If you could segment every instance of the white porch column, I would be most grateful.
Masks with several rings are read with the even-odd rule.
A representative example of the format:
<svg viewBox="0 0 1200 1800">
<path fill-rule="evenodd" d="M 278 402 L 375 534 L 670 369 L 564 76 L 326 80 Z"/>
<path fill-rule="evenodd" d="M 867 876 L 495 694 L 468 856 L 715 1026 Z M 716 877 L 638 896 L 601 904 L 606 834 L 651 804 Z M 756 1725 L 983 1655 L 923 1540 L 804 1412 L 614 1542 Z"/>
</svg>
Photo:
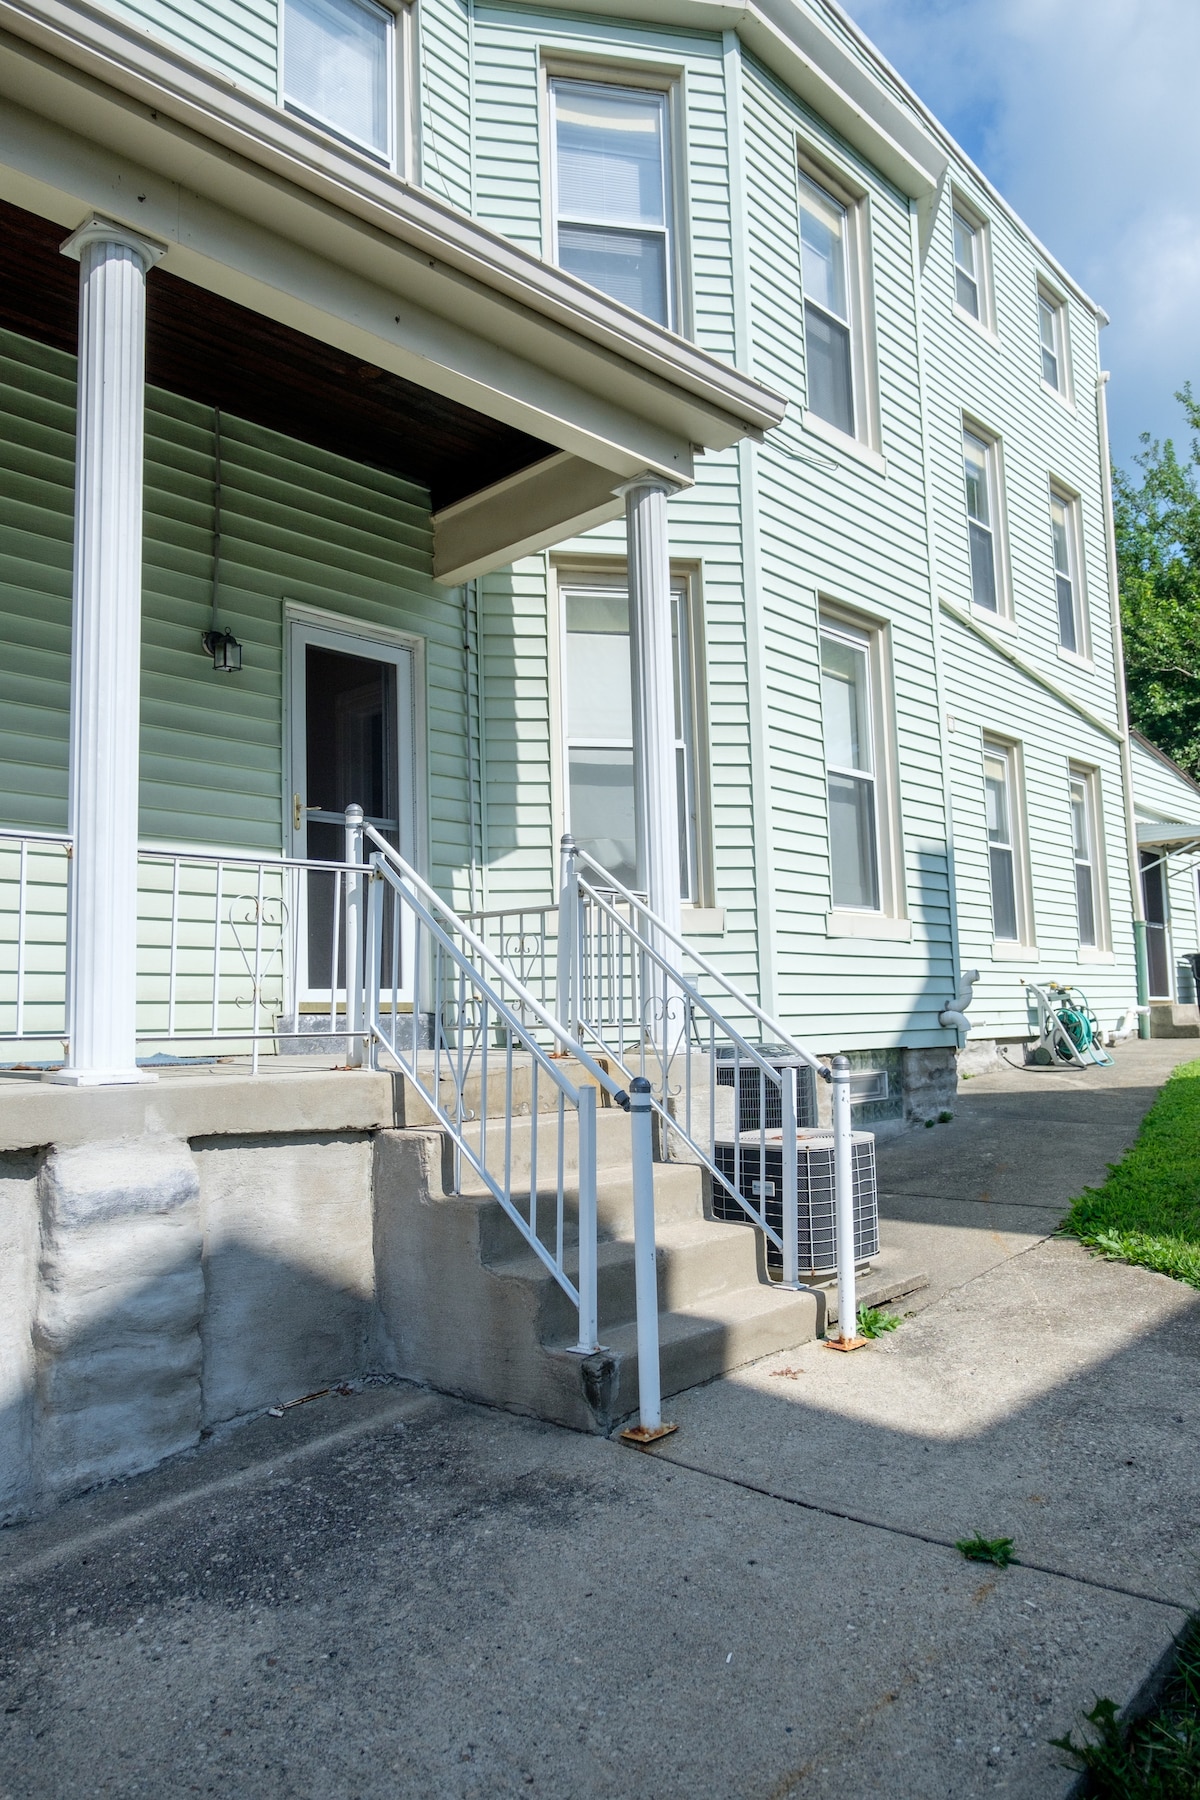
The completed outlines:
<svg viewBox="0 0 1200 1800">
<path fill-rule="evenodd" d="M 136 997 L 137 875 L 146 274 L 165 249 L 116 222 L 94 215 L 61 246 L 80 266 L 69 791 L 69 825 L 74 841 L 67 979 L 69 1064 L 51 1079 L 82 1085 L 136 1081 Z"/>
<path fill-rule="evenodd" d="M 677 935 L 681 928 L 680 877 L 670 570 L 667 503 L 676 486 L 662 477 L 646 475 L 622 486 L 626 507 L 628 569 L 633 688 L 634 758 L 638 876 L 653 909 Z"/>
</svg>

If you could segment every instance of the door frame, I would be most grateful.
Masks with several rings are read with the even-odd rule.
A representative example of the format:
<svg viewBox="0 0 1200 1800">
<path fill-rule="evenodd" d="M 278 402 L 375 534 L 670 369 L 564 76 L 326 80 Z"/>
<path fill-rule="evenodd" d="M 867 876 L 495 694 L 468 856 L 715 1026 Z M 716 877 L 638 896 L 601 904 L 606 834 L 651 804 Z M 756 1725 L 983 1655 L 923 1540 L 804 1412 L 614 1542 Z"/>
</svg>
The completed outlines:
<svg viewBox="0 0 1200 1800">
<path fill-rule="evenodd" d="M 281 771 L 282 842 L 285 856 L 303 856 L 306 848 L 303 825 L 298 833 L 294 822 L 293 795 L 305 791 L 306 778 L 296 786 L 308 749 L 298 741 L 298 728 L 305 718 L 305 646 L 312 641 L 336 652 L 395 662 L 397 669 L 397 815 L 400 852 L 425 877 L 428 851 L 428 805 L 425 684 L 425 639 L 418 634 L 382 627 L 309 605 L 285 600 L 283 612 L 283 669 Z M 302 985 L 295 999 L 302 1012 L 307 1005 L 329 1006 L 328 991 Z M 403 657 L 410 658 L 409 729 L 404 731 Z M 303 919 L 297 919 L 295 928 L 303 934 L 306 929 Z M 407 769 L 403 746 L 407 734 L 409 754 Z"/>
<path fill-rule="evenodd" d="M 1166 967 L 1167 993 L 1163 995 L 1148 994 L 1149 1000 L 1161 1002 L 1174 1002 L 1176 995 L 1176 977 L 1172 939 L 1172 914 L 1169 880 L 1169 865 L 1165 856 L 1149 851 L 1141 854 L 1150 858 L 1149 868 L 1139 857 L 1139 877 L 1144 916 L 1147 911 L 1146 875 L 1156 870 L 1161 887 L 1163 918 L 1161 925 L 1146 919 L 1146 931 L 1161 931 Z M 1149 984 L 1149 960 L 1148 956 L 1148 980 Z"/>
</svg>

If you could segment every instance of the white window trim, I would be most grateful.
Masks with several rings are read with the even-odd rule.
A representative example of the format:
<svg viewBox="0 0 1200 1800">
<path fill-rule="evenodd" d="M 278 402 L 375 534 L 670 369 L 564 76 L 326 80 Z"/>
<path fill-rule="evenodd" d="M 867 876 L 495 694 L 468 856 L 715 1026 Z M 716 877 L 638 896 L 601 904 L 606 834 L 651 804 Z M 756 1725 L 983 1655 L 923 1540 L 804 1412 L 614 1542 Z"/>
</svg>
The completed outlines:
<svg viewBox="0 0 1200 1800">
<path fill-rule="evenodd" d="M 668 177 L 666 186 L 667 200 L 668 293 L 671 315 L 670 329 L 678 335 L 694 336 L 694 310 L 691 275 L 685 71 L 681 66 L 570 54 L 544 47 L 539 52 L 540 95 L 539 108 L 542 143 L 542 234 L 544 259 L 558 267 L 557 167 L 552 86 L 555 81 L 577 82 L 594 86 L 646 90 L 666 97 Z"/>
<path fill-rule="evenodd" d="M 1074 652 L 1058 642 L 1059 656 L 1090 669 L 1094 667 L 1091 639 L 1087 587 L 1084 570 L 1081 496 L 1051 475 L 1048 483 L 1047 502 L 1047 517 L 1051 519 L 1050 506 L 1055 499 L 1067 508 L 1068 551 L 1071 572 L 1077 644 Z M 1056 640 L 1058 636 L 1057 590 L 1055 581 L 1054 591 Z M 1054 583 L 1057 572 L 1053 559 L 1053 549 L 1051 536 L 1051 578 Z"/>
<path fill-rule="evenodd" d="M 1009 629 L 1015 629 L 1013 609 L 1005 476 L 1002 438 L 974 415 L 965 412 L 961 415 L 959 461 L 963 463 L 962 436 L 969 434 L 986 445 L 989 497 L 993 518 L 992 528 L 998 609 L 994 612 L 975 602 L 970 553 L 970 517 L 968 513 L 964 470 L 962 496 L 967 588 L 972 615 Z"/>
<path fill-rule="evenodd" d="M 832 847 L 830 843 L 830 904 L 826 917 L 827 936 L 870 936 L 908 941 L 912 933 L 908 918 L 897 758 L 890 628 L 887 622 L 820 594 L 818 600 L 817 666 L 820 670 L 820 639 L 825 632 L 867 642 L 870 687 L 872 750 L 874 766 L 876 845 L 880 903 L 877 909 L 844 907 L 832 899 Z M 822 735 L 822 773 L 826 795 L 828 843 L 828 768 Z"/>
<path fill-rule="evenodd" d="M 952 307 L 956 316 L 994 343 L 998 338 L 992 265 L 992 244 L 989 220 L 960 189 L 952 188 L 950 214 L 951 290 Z M 958 302 L 956 273 L 958 266 L 954 248 L 953 225 L 956 212 L 974 231 L 979 255 L 979 267 L 975 278 L 980 302 L 980 313 L 978 319 Z"/>
<path fill-rule="evenodd" d="M 807 406 L 807 344 L 805 348 L 805 404 L 801 417 L 802 427 L 847 452 L 861 456 L 886 474 L 882 455 L 879 410 L 873 273 L 870 249 L 872 238 L 869 192 L 830 166 L 798 139 L 795 174 L 806 177 L 846 209 L 847 285 L 850 307 L 851 358 L 854 389 L 855 433 L 847 434 Z M 797 269 L 802 269 L 799 179 L 795 191 L 797 243 Z M 803 329 L 803 282 L 801 273 L 801 324 Z"/>
<path fill-rule="evenodd" d="M 1068 810 L 1068 841 L 1071 853 L 1072 887 L 1074 896 L 1075 867 L 1073 825 L 1070 814 L 1070 782 L 1080 779 L 1085 785 L 1091 837 L 1093 896 L 1096 943 L 1090 946 L 1077 942 L 1081 960 L 1104 960 L 1112 957 L 1111 923 L 1104 839 L 1101 771 L 1095 766 L 1070 761 L 1067 776 Z"/>
<path fill-rule="evenodd" d="M 697 895 L 681 904 L 684 930 L 693 935 L 723 935 L 726 911 L 717 901 L 712 820 L 711 763 L 707 690 L 707 656 L 701 574 L 695 565 L 671 563 L 671 589 L 686 591 L 690 655 L 693 777 L 695 788 Z M 550 709 L 552 726 L 551 785 L 556 837 L 566 830 L 569 811 L 565 591 L 576 586 L 612 587 L 628 592 L 628 571 L 624 557 L 588 557 L 569 553 L 551 557 L 549 589 L 549 648 L 551 677 Z"/>
<path fill-rule="evenodd" d="M 398 174 L 401 179 L 412 180 L 415 167 L 414 45 L 415 25 L 411 6 L 395 0 L 358 0 L 358 3 L 388 16 L 387 93 L 388 144 L 385 152 L 353 136 L 336 125 L 288 99 L 284 83 L 287 0 L 278 0 L 277 27 L 277 103 L 281 110 L 331 137 L 339 144 Z"/>
<path fill-rule="evenodd" d="M 1060 371 L 1060 386 L 1056 388 L 1046 381 L 1041 365 L 1040 311 L 1037 315 L 1037 341 L 1039 377 L 1043 389 L 1071 412 L 1075 411 L 1070 343 L 1069 310 L 1065 296 L 1039 275 L 1036 287 L 1036 298 L 1054 308 L 1057 318 L 1058 352 Z"/>
<path fill-rule="evenodd" d="M 1001 960 L 1038 954 L 1034 920 L 1023 747 L 1019 741 L 985 731 L 981 737 L 980 787 L 982 803 L 982 849 L 988 875 L 989 921 L 994 959 Z M 1007 762 L 1009 786 L 1010 846 L 1014 867 L 1014 892 L 1018 936 L 1016 940 L 996 938 L 994 928 L 994 907 L 992 898 L 990 844 L 987 831 L 986 808 L 986 772 L 983 759 L 988 755 L 1003 756 Z"/>
</svg>

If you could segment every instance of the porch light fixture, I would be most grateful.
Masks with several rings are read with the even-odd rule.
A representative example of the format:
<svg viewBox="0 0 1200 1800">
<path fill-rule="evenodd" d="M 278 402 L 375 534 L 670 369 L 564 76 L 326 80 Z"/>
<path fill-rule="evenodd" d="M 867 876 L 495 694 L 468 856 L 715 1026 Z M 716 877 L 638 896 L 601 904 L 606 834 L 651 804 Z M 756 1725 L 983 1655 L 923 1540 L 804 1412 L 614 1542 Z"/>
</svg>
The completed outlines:
<svg viewBox="0 0 1200 1800">
<path fill-rule="evenodd" d="M 214 670 L 224 673 L 240 672 L 242 668 L 242 646 L 230 630 L 221 628 L 218 622 L 218 607 L 220 580 L 222 535 L 222 474 L 221 415 L 219 409 L 214 409 L 214 501 L 212 608 L 210 628 L 202 633 L 202 648 L 212 657 Z"/>
<path fill-rule="evenodd" d="M 231 631 L 217 628 L 202 634 L 202 646 L 212 657 L 214 669 L 225 673 L 239 672 L 242 667 L 242 646 Z"/>
</svg>

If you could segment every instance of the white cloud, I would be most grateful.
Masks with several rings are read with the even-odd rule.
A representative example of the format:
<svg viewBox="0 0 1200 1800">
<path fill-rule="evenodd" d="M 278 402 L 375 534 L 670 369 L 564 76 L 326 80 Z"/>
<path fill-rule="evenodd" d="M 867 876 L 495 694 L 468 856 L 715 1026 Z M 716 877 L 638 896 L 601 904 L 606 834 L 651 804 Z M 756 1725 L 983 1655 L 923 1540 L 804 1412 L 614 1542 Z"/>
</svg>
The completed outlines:
<svg viewBox="0 0 1200 1800">
<path fill-rule="evenodd" d="M 848 0 L 853 16 L 970 152 L 1036 233 L 1113 318 L 1101 341 L 1104 359 L 1113 372 L 1110 400 L 1115 454 L 1126 461 L 1140 431 L 1182 436 L 1182 421 L 1171 394 L 1188 377 L 1200 384 L 1200 113 L 1195 96 L 1196 69 L 1200 66 L 1199 0 Z"/>
</svg>

